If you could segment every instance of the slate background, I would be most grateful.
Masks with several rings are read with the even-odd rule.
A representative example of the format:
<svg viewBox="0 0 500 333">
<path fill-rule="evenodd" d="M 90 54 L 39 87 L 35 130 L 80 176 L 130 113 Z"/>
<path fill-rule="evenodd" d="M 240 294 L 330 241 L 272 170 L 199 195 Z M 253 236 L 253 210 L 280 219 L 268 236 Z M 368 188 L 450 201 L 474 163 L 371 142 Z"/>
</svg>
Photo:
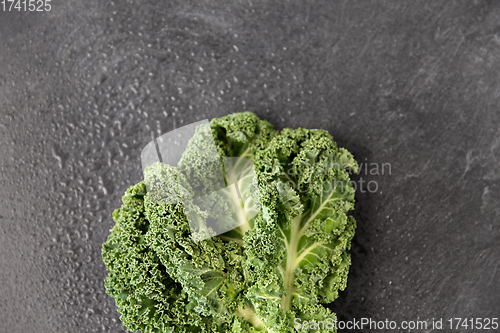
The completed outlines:
<svg viewBox="0 0 500 333">
<path fill-rule="evenodd" d="M 341 319 L 407 320 L 458 317 L 500 317 L 500 238 L 499 234 L 500 192 L 500 2 L 493 1 L 159 1 L 70 1 L 52 3 L 52 11 L 45 13 L 0 13 L 0 332 L 123 332 L 113 300 L 104 293 L 105 268 L 100 258 L 100 247 L 113 223 L 111 216 L 127 186 L 141 180 L 140 151 L 153 137 L 191 122 L 249 109 L 278 127 L 327 128 L 340 145 L 352 151 L 359 162 L 392 164 L 391 174 L 357 176 L 378 183 L 378 193 L 358 192 L 355 215 L 359 224 L 352 248 L 352 266 L 347 289 L 332 306 Z"/>
</svg>

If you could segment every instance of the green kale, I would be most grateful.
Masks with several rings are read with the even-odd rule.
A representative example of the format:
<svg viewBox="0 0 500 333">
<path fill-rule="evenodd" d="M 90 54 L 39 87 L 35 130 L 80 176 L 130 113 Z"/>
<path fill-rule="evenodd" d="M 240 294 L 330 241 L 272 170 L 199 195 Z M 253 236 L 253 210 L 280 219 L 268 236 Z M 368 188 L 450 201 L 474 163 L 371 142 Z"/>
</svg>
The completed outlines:
<svg viewBox="0 0 500 333">
<path fill-rule="evenodd" d="M 146 187 L 143 181 L 128 189 L 123 197 L 123 206 L 113 212 L 113 217 L 116 223 L 102 249 L 102 256 L 109 273 L 105 280 L 106 292 L 115 299 L 123 324 L 130 330 L 134 332 L 139 330 L 144 333 L 161 332 L 226 332 L 227 325 L 210 317 L 202 317 L 193 311 L 193 305 L 188 301 L 188 297 L 180 284 L 172 279 L 160 261 L 157 255 L 145 241 L 145 236 L 148 232 L 149 222 L 145 217 L 144 197 L 146 193 Z"/>
<path fill-rule="evenodd" d="M 331 303 L 346 286 L 350 257 L 348 252 L 355 228 L 355 219 L 347 214 L 354 207 L 354 192 L 348 172 L 357 171 L 357 163 L 347 150 L 337 147 L 331 136 L 324 130 L 288 129 L 277 132 L 267 123 L 248 111 L 211 120 L 209 131 L 198 128 L 176 167 L 156 162 L 145 170 L 145 180 L 127 190 L 123 198 L 123 205 L 112 214 L 116 223 L 102 249 L 103 260 L 109 272 L 105 285 L 107 293 L 114 297 L 124 325 L 133 332 L 283 332 L 306 331 L 294 326 L 297 317 L 301 322 L 322 321 L 336 316 L 321 304 Z M 207 226 L 209 220 L 214 222 L 213 226 L 230 230 L 219 234 Z M 220 159 L 213 160 L 213 143 Z M 222 189 L 218 174 L 221 166 L 223 170 Z"/>
</svg>

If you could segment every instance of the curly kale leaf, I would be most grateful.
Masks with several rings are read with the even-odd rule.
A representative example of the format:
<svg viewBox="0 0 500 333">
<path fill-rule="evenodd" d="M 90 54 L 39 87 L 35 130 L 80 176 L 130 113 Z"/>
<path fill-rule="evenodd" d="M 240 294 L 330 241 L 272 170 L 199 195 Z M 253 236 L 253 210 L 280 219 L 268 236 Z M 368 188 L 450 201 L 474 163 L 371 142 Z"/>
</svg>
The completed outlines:
<svg viewBox="0 0 500 333">
<path fill-rule="evenodd" d="M 224 157 L 220 162 L 225 171 L 224 185 L 236 183 L 243 189 L 239 194 L 221 189 L 213 192 L 203 200 L 204 208 L 193 204 L 196 198 L 184 195 L 178 191 L 179 201 L 175 204 L 168 204 L 147 195 L 145 199 L 146 215 L 151 225 L 145 240 L 152 247 L 169 274 L 173 279 L 181 284 L 196 312 L 206 316 L 214 316 L 226 322 L 232 322 L 235 313 L 246 307 L 245 293 L 246 288 L 244 272 L 242 266 L 245 261 L 245 256 L 243 246 L 243 235 L 249 227 L 248 216 L 256 216 L 257 212 L 242 217 L 230 203 L 235 202 L 239 207 L 250 212 L 257 186 L 252 160 L 256 152 L 273 136 L 274 132 L 268 123 L 259 119 L 251 113 L 242 113 L 213 120 L 211 124 L 213 139 L 220 154 Z M 221 185 L 211 182 L 219 180 L 211 175 L 219 171 L 211 167 L 217 163 L 201 165 L 199 161 L 211 147 L 211 138 L 206 138 L 206 131 L 197 131 L 190 141 L 177 167 L 173 167 L 158 163 L 146 170 L 146 179 L 161 177 L 166 178 L 158 184 L 171 184 L 180 179 L 181 188 L 193 193 L 192 188 L 196 186 L 206 189 L 218 190 Z M 240 227 L 218 236 L 200 240 L 193 236 L 193 220 L 198 226 L 210 218 L 222 223 L 239 225 Z M 162 192 L 169 196 L 173 186 L 165 186 L 154 193 L 156 198 L 161 197 Z M 205 189 L 197 193 L 207 194 Z M 255 191 L 248 190 L 254 185 Z M 211 209 L 204 210 L 209 204 Z"/>
<path fill-rule="evenodd" d="M 182 286 L 171 278 L 153 250 L 145 241 L 145 237 L 149 230 L 150 225 L 145 216 L 144 197 L 146 193 L 146 187 L 143 181 L 128 189 L 123 197 L 123 206 L 113 212 L 113 217 L 116 223 L 102 249 L 103 260 L 109 272 L 105 280 L 106 292 L 114 298 L 123 323 L 130 331 L 135 332 L 140 331 L 144 333 L 161 332 L 226 332 L 227 325 L 210 317 L 202 317 L 192 310 L 193 306 L 188 299 L 188 295 L 183 291 Z"/>
<path fill-rule="evenodd" d="M 298 129 L 294 130 L 286 129 L 271 141 L 268 147 L 256 155 L 256 166 L 261 192 L 262 217 L 256 220 L 255 227 L 245 235 L 245 253 L 247 257 L 247 272 L 251 286 L 246 297 L 252 302 L 257 314 L 267 327 L 280 327 L 283 331 L 290 327 L 292 318 L 301 318 L 305 320 L 333 317 L 318 304 L 332 302 L 345 287 L 351 258 L 346 251 L 354 234 L 355 220 L 346 214 L 353 209 L 354 191 L 349 179 L 349 171 L 357 171 L 357 165 L 351 154 L 337 146 L 326 131 Z"/>
</svg>

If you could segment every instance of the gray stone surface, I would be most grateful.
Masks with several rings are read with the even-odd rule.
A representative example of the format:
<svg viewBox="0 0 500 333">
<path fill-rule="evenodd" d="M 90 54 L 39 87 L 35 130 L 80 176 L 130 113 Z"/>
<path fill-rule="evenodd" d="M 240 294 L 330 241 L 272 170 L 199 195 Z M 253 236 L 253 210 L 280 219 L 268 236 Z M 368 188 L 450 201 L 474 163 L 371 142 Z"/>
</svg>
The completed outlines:
<svg viewBox="0 0 500 333">
<path fill-rule="evenodd" d="M 55 1 L 49 13 L 0 13 L 0 332 L 123 332 L 113 300 L 104 293 L 103 282 L 106 273 L 100 257 L 101 245 L 113 224 L 111 214 L 127 187 L 141 179 L 140 151 L 153 137 L 190 122 L 249 109 L 278 127 L 327 128 L 340 145 L 352 151 L 359 162 L 390 163 L 392 172 L 378 175 L 360 173 L 355 179 L 378 182 L 377 193 L 358 192 L 355 215 L 359 224 L 352 248 L 352 267 L 347 289 L 331 307 L 343 319 L 406 320 L 459 317 L 500 317 L 500 162 L 500 2 L 491 1 L 114 1 Z"/>
</svg>

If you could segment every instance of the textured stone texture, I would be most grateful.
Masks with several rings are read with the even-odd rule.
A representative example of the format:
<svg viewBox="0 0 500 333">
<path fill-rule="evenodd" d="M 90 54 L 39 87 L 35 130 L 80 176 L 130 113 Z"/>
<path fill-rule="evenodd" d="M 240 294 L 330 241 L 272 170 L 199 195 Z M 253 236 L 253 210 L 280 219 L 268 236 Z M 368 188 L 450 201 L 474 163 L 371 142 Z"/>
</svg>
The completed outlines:
<svg viewBox="0 0 500 333">
<path fill-rule="evenodd" d="M 352 248 L 353 263 L 347 289 L 332 306 L 341 319 L 369 317 L 375 320 L 404 320 L 461 317 L 498 317 L 500 313 L 500 112 L 500 3 L 493 1 L 153 1 L 56 1 L 50 13 L 0 13 L 0 314 L 1 332 L 123 332 L 113 300 L 104 293 L 105 268 L 100 258 L 100 247 L 113 223 L 111 216 L 127 186 L 141 179 L 140 151 L 153 137 L 191 122 L 249 109 L 278 127 L 327 128 L 340 145 L 351 150 L 360 163 L 391 163 L 391 174 L 375 175 L 361 173 L 356 180 L 377 181 L 378 193 L 358 193 L 355 215 L 359 224 Z"/>
</svg>

